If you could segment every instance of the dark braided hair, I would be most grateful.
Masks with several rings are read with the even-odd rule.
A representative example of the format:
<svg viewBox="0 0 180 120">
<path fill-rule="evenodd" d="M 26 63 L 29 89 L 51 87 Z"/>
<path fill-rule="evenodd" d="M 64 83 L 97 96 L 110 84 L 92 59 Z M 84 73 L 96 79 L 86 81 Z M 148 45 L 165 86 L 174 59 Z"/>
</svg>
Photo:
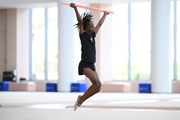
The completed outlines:
<svg viewBox="0 0 180 120">
<path fill-rule="evenodd" d="M 90 13 L 88 13 L 84 12 L 81 17 L 82 17 L 83 23 L 83 29 L 85 30 L 90 21 L 94 20 L 93 19 L 93 15 Z M 75 24 L 75 26 L 79 31 L 80 29 L 80 23 L 76 23 L 78 24 Z"/>
</svg>

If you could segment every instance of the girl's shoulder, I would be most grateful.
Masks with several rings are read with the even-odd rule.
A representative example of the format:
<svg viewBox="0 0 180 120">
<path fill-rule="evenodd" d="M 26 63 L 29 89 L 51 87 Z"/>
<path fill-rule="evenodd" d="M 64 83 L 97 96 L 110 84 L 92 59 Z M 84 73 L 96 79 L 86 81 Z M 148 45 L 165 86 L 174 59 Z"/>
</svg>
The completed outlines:
<svg viewBox="0 0 180 120">
<path fill-rule="evenodd" d="M 94 31 L 91 35 L 94 37 L 96 37 L 96 33 Z"/>
<path fill-rule="evenodd" d="M 91 33 L 91 35 L 84 31 L 81 35 L 79 32 L 79 35 L 81 39 L 86 38 L 87 38 L 94 37 L 92 38 L 96 37 L 96 33 L 95 32 Z"/>
<path fill-rule="evenodd" d="M 81 35 L 79 32 L 79 35 L 80 39 L 84 39 L 86 36 L 86 32 L 83 32 Z"/>
</svg>

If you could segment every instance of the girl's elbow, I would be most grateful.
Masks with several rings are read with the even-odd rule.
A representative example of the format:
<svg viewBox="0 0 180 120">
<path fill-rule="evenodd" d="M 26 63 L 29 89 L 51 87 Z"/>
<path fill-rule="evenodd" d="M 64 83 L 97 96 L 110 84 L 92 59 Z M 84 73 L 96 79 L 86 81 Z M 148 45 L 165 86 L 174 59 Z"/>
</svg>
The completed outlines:
<svg viewBox="0 0 180 120">
<path fill-rule="evenodd" d="M 78 20 L 78 23 L 81 24 L 84 22 L 82 20 Z"/>
</svg>

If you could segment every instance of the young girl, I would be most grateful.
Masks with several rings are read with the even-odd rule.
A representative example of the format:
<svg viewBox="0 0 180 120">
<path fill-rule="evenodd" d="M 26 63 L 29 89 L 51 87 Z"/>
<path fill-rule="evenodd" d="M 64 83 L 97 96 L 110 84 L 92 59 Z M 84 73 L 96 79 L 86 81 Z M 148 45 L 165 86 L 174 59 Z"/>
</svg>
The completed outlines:
<svg viewBox="0 0 180 120">
<path fill-rule="evenodd" d="M 83 102 L 92 96 L 100 91 L 101 87 L 101 83 L 98 76 L 94 63 L 96 62 L 96 56 L 95 39 L 96 35 L 104 21 L 106 17 L 109 13 L 105 12 L 101 19 L 99 21 L 95 28 L 92 19 L 93 21 L 93 15 L 90 13 L 84 13 L 82 17 L 82 19 L 74 3 L 72 3 L 71 2 L 70 7 L 74 8 L 78 23 L 77 22 L 76 26 L 78 29 L 82 47 L 81 48 L 82 53 L 81 56 L 81 62 L 80 60 L 78 71 L 79 75 L 84 75 L 89 78 L 89 79 L 92 83 L 92 84 L 82 96 L 80 94 L 78 97 L 76 101 L 74 106 L 74 110 L 75 110 L 82 105 Z"/>
</svg>

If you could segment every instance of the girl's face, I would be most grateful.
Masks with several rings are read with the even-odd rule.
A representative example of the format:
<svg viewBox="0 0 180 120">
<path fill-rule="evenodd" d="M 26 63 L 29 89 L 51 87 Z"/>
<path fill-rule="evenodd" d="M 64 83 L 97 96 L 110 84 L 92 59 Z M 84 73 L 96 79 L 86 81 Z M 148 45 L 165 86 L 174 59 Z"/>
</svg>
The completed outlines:
<svg viewBox="0 0 180 120">
<path fill-rule="evenodd" d="M 86 31 L 89 33 L 93 33 L 95 30 L 94 25 L 92 21 L 90 21 L 86 28 Z"/>
</svg>

